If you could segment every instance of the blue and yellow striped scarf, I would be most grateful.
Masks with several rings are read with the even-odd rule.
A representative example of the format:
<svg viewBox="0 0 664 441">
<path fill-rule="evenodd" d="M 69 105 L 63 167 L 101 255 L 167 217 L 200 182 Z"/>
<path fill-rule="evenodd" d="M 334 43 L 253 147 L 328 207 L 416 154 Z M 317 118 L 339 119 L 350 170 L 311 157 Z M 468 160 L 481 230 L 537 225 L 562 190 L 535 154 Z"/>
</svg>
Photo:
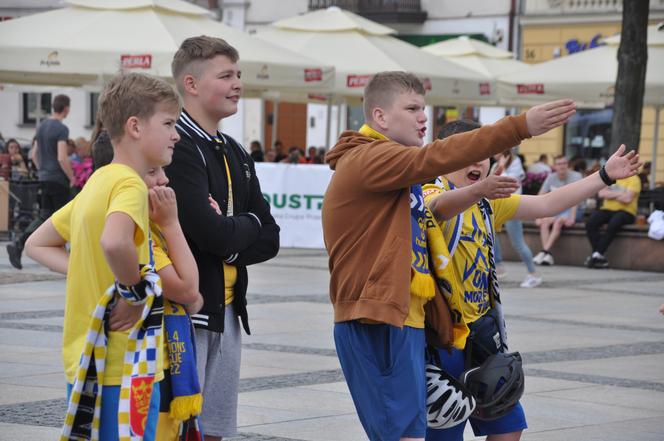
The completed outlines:
<svg viewBox="0 0 664 441">
<path fill-rule="evenodd" d="M 428 210 L 424 203 L 421 185 L 417 184 L 410 187 L 410 206 L 411 228 L 411 274 L 410 291 L 411 295 L 428 299 L 432 299 L 435 295 L 435 282 L 429 268 L 429 261 L 427 243 L 426 219 Z M 387 140 L 387 137 L 365 124 L 360 128 L 359 133 L 372 138 Z"/>
</svg>

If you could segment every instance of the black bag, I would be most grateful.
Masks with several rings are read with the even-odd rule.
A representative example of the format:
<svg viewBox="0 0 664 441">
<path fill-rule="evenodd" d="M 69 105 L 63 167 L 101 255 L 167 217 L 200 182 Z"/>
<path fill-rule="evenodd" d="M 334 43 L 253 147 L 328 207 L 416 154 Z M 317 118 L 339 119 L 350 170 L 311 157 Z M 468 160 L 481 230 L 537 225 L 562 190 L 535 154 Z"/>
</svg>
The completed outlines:
<svg viewBox="0 0 664 441">
<path fill-rule="evenodd" d="M 491 308 L 486 314 L 474 322 L 468 325 L 470 332 L 467 338 L 466 345 L 464 350 L 465 360 L 465 368 L 468 369 L 479 366 L 491 355 L 504 352 L 506 348 L 500 337 L 499 324 L 499 316 L 496 310 Z"/>
</svg>

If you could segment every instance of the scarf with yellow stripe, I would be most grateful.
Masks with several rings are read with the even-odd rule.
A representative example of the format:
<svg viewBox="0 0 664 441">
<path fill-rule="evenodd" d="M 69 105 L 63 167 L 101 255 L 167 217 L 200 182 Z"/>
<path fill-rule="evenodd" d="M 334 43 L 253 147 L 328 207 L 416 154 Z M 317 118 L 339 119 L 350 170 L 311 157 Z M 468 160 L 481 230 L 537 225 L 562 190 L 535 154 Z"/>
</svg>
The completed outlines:
<svg viewBox="0 0 664 441">
<path fill-rule="evenodd" d="M 421 185 L 417 184 L 410 187 L 411 243 L 411 274 L 410 291 L 411 295 L 427 299 L 432 299 L 435 295 L 435 282 L 430 272 L 427 242 L 428 235 L 426 229 L 427 225 L 426 220 L 428 210 L 424 203 Z M 377 139 L 387 140 L 387 137 L 365 124 L 360 128 L 359 133 L 372 138 Z"/>
<path fill-rule="evenodd" d="M 102 395 L 107 347 L 108 320 L 110 312 L 117 301 L 121 298 L 134 305 L 143 305 L 141 316 L 129 333 L 127 346 L 124 359 L 123 374 L 118 411 L 118 431 L 120 441 L 140 441 L 143 437 L 147 415 L 154 385 L 158 350 L 156 342 L 161 333 L 163 318 L 163 310 L 161 290 L 157 283 L 159 277 L 154 270 L 152 251 L 150 251 L 150 264 L 141 266 L 141 277 L 144 288 L 143 292 L 124 291 L 114 283 L 101 297 L 92 315 L 88 333 L 71 394 L 60 440 L 99 440 Z"/>
</svg>

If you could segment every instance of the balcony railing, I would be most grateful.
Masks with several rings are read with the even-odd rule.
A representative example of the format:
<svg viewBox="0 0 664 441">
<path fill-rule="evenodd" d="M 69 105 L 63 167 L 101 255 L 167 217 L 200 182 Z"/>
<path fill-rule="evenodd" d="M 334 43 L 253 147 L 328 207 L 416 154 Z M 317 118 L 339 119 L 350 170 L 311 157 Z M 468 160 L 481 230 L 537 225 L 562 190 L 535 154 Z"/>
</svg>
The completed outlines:
<svg viewBox="0 0 664 441">
<path fill-rule="evenodd" d="M 323 9 L 332 6 L 334 6 L 351 11 L 372 20 L 385 23 L 421 23 L 425 21 L 427 16 L 426 12 L 421 9 L 421 0 L 309 0 L 309 10 Z"/>
</svg>

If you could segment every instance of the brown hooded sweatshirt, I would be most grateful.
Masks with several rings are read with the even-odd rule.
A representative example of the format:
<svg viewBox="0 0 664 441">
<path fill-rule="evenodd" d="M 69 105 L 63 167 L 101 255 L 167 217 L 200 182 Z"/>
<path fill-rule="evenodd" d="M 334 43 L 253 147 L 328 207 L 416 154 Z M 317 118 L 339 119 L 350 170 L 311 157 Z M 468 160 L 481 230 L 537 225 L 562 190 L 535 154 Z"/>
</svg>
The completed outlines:
<svg viewBox="0 0 664 441">
<path fill-rule="evenodd" d="M 340 322 L 358 319 L 368 319 L 402 327 L 409 313 L 411 264 L 410 186 L 428 182 L 442 175 L 468 166 L 519 144 L 522 140 L 530 137 L 527 128 L 525 114 L 503 118 L 494 124 L 439 140 L 422 147 L 409 147 L 390 141 L 373 139 L 352 131 L 342 133 L 336 146 L 327 153 L 326 159 L 334 173 L 324 198 L 322 217 L 324 239 L 329 256 L 330 284 L 330 295 L 334 310 L 334 322 Z M 438 346 L 448 346 L 452 336 L 452 323 L 442 295 L 438 293 L 425 307 L 428 335 L 433 331 Z"/>
</svg>

